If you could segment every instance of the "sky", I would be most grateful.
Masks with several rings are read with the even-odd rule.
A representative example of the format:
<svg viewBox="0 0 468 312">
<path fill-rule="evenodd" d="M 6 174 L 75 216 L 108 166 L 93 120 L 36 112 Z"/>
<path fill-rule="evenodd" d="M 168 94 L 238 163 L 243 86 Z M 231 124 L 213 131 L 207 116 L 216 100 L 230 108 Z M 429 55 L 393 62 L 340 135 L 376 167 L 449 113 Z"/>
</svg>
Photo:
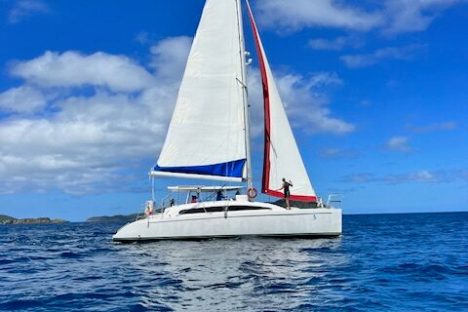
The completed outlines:
<svg viewBox="0 0 468 312">
<path fill-rule="evenodd" d="M 341 193 L 343 213 L 375 213 L 468 211 L 468 0 L 391 0 L 371 1 L 251 0 L 264 45 L 309 175 L 318 194 L 326 199 L 329 193 Z M 129 214 L 139 211 L 150 196 L 149 169 L 154 165 L 164 140 L 189 50 L 204 4 L 203 0 L 123 0 L 77 1 L 55 0 L 0 0 L 0 213 L 20 218 L 46 216 L 78 222 L 95 215 Z M 253 62 L 248 69 L 255 185 L 260 190 L 262 161 L 262 106 L 259 75 L 251 33 L 246 31 L 246 49 L 252 51 Z M 200 183 L 205 181 L 170 180 L 156 180 L 157 200 L 163 199 L 166 185 Z"/>
</svg>

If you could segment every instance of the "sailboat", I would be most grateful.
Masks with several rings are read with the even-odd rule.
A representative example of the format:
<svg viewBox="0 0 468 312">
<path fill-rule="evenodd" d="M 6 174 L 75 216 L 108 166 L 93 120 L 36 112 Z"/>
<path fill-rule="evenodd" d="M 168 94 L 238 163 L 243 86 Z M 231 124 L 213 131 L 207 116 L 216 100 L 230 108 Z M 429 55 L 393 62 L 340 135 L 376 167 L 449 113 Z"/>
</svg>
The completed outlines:
<svg viewBox="0 0 468 312">
<path fill-rule="evenodd" d="M 123 226 L 113 237 L 116 242 L 173 239 L 191 239 L 220 237 L 257 236 L 332 237 L 342 234 L 342 210 L 322 203 L 317 196 L 307 173 L 281 100 L 248 0 L 245 3 L 256 48 L 262 81 L 264 105 L 264 143 L 262 193 L 275 197 L 284 198 L 283 180 L 290 181 L 290 199 L 292 204 L 289 210 L 277 204 L 255 201 L 257 191 L 253 186 L 248 97 L 246 74 L 249 53 L 245 51 L 241 0 L 207 0 L 193 42 L 179 90 L 176 104 L 165 141 L 156 164 L 150 173 L 151 177 L 193 178 L 242 184 L 238 185 L 205 186 L 201 185 L 168 187 L 170 192 L 187 194 L 183 203 L 177 205 L 173 199 L 156 208 L 154 198 L 146 203 L 146 217 Z M 300 202 L 307 203 L 315 208 L 302 209 L 297 207 Z M 234 191 L 234 196 L 225 197 Z M 217 194 L 216 200 L 211 194 Z"/>
</svg>

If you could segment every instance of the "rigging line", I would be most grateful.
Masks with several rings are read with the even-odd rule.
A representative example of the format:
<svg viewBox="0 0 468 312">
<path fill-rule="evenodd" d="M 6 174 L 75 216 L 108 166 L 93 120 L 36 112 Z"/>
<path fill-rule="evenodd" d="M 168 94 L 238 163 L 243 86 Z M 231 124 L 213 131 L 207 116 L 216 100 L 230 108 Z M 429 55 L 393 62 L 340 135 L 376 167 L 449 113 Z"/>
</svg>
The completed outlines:
<svg viewBox="0 0 468 312">
<path fill-rule="evenodd" d="M 246 84 L 237 77 L 236 76 L 236 80 L 241 86 L 244 90 L 248 98 L 249 92 L 249 90 Z M 251 107 L 249 103 L 247 103 L 247 107 Z"/>
<path fill-rule="evenodd" d="M 247 92 L 248 90 L 248 89 L 244 82 L 242 82 L 237 76 L 236 79 L 242 87 L 246 89 Z"/>
<path fill-rule="evenodd" d="M 271 140 L 270 135 L 271 134 L 267 134 L 267 139 L 274 154 L 276 158 L 278 158 L 277 154 L 276 149 L 274 146 L 274 145 Z"/>
</svg>

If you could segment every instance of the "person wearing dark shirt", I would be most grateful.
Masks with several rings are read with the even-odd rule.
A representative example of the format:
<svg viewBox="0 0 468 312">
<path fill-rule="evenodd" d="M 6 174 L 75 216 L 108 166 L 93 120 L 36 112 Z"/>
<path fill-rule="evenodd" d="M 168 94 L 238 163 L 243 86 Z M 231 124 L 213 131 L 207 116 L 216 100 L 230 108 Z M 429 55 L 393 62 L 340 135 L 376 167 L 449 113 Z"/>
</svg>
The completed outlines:
<svg viewBox="0 0 468 312">
<path fill-rule="evenodd" d="M 290 204 L 289 197 L 290 199 L 290 187 L 294 186 L 293 185 L 289 180 L 289 182 L 284 178 L 282 178 L 282 187 L 278 190 L 284 190 L 284 196 L 286 204 L 286 209 L 290 210 L 291 209 Z"/>
<path fill-rule="evenodd" d="M 220 201 L 225 199 L 225 197 L 222 190 L 218 190 L 216 194 L 216 201 Z"/>
</svg>

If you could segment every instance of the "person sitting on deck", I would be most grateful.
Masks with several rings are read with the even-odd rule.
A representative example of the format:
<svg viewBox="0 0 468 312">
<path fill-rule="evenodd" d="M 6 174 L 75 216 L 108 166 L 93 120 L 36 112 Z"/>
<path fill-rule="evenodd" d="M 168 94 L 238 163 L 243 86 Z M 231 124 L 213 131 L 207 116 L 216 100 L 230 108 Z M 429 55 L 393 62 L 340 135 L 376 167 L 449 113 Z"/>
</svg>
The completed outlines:
<svg viewBox="0 0 468 312">
<path fill-rule="evenodd" d="M 198 199 L 196 195 L 192 195 L 191 199 L 191 203 L 197 203 L 198 201 Z"/>
<path fill-rule="evenodd" d="M 220 201 L 225 199 L 225 197 L 222 190 L 218 190 L 216 194 L 216 201 Z"/>
</svg>

